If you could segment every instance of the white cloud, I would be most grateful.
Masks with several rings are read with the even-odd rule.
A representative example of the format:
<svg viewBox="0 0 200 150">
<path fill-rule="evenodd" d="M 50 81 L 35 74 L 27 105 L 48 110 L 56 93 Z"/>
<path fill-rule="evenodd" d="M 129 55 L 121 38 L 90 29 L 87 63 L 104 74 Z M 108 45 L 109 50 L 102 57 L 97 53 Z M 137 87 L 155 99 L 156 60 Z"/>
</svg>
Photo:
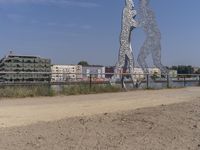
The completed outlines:
<svg viewBox="0 0 200 150">
<path fill-rule="evenodd" d="M 3 4 L 15 4 L 26 3 L 41 4 L 47 4 L 62 5 L 71 6 L 86 7 L 96 7 L 100 6 L 96 3 L 91 1 L 94 1 L 92 0 L 0 0 L 0 3 Z"/>
</svg>

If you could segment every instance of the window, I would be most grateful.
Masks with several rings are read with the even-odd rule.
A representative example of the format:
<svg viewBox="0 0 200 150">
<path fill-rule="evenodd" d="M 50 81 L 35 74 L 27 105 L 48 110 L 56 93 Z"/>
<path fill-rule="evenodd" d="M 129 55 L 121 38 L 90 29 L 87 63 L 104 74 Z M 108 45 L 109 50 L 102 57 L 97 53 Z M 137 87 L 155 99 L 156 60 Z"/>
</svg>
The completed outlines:
<svg viewBox="0 0 200 150">
<path fill-rule="evenodd" d="M 87 74 L 90 73 L 90 69 L 87 69 L 86 72 Z"/>
</svg>

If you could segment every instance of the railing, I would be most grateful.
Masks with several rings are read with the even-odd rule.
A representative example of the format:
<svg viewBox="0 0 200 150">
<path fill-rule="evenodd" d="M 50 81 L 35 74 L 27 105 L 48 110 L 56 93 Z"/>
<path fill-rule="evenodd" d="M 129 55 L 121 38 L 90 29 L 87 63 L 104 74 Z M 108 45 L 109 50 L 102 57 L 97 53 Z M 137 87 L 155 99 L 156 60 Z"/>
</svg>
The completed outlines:
<svg viewBox="0 0 200 150">
<path fill-rule="evenodd" d="M 97 84 L 108 84 L 124 87 L 125 84 L 129 89 L 134 88 L 168 88 L 175 87 L 196 86 L 200 86 L 200 74 L 177 74 L 179 75 L 173 77 L 169 75 L 164 75 L 164 76 L 157 74 L 133 74 L 125 73 L 121 74 L 107 73 L 95 73 L 91 74 L 85 73 L 61 73 L 41 72 L 0 72 L 0 86 L 9 86 L 28 85 L 26 86 L 35 85 L 43 85 L 56 86 L 73 85 L 88 84 L 90 88 L 94 85 Z M 131 77 L 132 74 L 135 78 L 134 84 L 130 77 Z M 112 79 L 111 77 L 115 75 L 119 77 L 119 78 Z"/>
</svg>

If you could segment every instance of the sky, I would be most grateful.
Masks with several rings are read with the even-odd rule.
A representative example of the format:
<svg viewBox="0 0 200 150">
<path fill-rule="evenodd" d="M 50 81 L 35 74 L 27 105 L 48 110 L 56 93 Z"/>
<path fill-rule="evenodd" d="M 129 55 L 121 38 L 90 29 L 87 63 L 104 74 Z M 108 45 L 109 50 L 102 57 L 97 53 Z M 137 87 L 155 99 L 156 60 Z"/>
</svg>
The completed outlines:
<svg viewBox="0 0 200 150">
<path fill-rule="evenodd" d="M 3 57 L 11 51 L 15 54 L 24 55 L 35 55 L 51 59 L 53 64 L 76 64 L 81 60 L 86 60 L 91 64 L 112 65 L 116 64 L 119 47 L 119 36 L 121 28 L 121 15 L 124 4 L 124 0 L 0 0 L 0 57 Z M 154 10 L 156 14 L 158 24 L 162 34 L 162 63 L 167 66 L 176 65 L 187 65 L 200 66 L 200 0 L 151 0 L 151 6 Z M 132 46 L 134 49 L 135 60 L 145 39 L 142 29 L 138 28 L 133 31 L 132 40 Z M 148 58 L 149 65 L 152 65 L 151 57 Z M 138 5 L 138 0 L 135 0 L 136 9 Z"/>
</svg>

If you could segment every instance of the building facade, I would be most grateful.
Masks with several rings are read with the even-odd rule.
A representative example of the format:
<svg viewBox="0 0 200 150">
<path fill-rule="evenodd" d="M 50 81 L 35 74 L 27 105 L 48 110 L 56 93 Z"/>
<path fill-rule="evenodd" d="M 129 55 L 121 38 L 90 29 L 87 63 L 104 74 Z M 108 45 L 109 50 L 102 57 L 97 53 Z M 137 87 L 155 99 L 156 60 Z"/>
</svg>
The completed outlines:
<svg viewBox="0 0 200 150">
<path fill-rule="evenodd" d="M 139 67 L 135 67 L 133 72 L 135 79 L 141 79 L 145 78 L 145 76 L 143 72 L 142 68 Z M 111 79 L 114 74 L 115 67 L 114 66 L 110 66 L 105 68 L 106 78 Z M 161 77 L 161 73 L 160 69 L 156 68 L 148 68 L 149 74 L 154 75 L 158 75 L 156 76 Z M 125 70 L 124 73 L 126 73 Z"/>
<path fill-rule="evenodd" d="M 104 80 L 105 78 L 105 67 L 103 66 L 95 65 L 91 65 L 89 66 L 84 66 L 82 67 L 83 79 L 87 79 L 91 76 L 89 75 L 92 75 L 92 78 L 98 80 Z"/>
<path fill-rule="evenodd" d="M 54 82 L 58 82 L 73 81 L 77 81 L 82 80 L 82 66 L 80 65 L 52 65 L 51 69 L 52 71 L 52 77 L 51 81 Z"/>
<path fill-rule="evenodd" d="M 115 69 L 115 66 L 106 66 L 105 69 L 105 78 L 110 79 L 113 77 Z"/>
<path fill-rule="evenodd" d="M 178 71 L 176 70 L 169 70 L 169 77 L 173 78 L 177 78 L 178 75 Z"/>
<path fill-rule="evenodd" d="M 152 75 L 156 75 L 157 77 L 161 77 L 161 70 L 158 68 L 153 68 L 155 67 L 151 68 L 148 68 L 149 74 Z"/>
<path fill-rule="evenodd" d="M 0 60 L 0 82 L 12 83 L 13 82 L 49 82 L 51 78 L 51 60 L 35 56 L 27 56 L 15 55 L 9 54 Z"/>
</svg>

